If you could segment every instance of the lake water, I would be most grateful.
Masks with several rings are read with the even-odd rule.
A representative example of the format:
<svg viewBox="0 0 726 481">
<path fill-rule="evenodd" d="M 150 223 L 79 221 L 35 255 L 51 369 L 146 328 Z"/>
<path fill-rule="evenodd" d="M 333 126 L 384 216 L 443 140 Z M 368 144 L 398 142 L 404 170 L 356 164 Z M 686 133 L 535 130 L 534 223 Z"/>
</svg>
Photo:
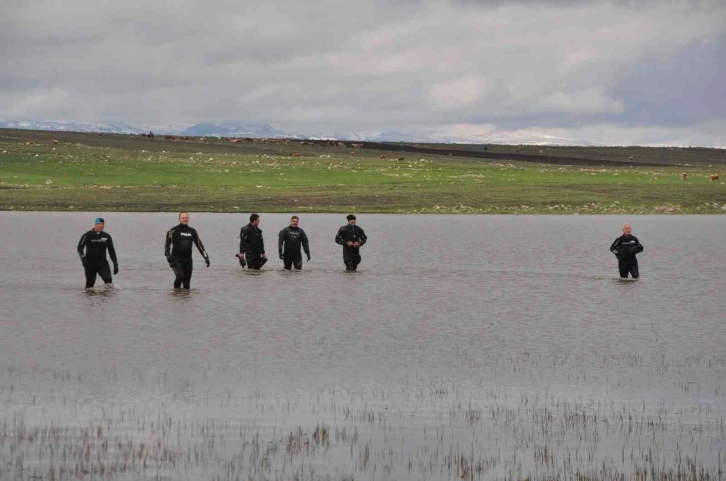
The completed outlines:
<svg viewBox="0 0 726 481">
<path fill-rule="evenodd" d="M 289 223 L 289 215 L 263 213 L 261 225 L 271 259 L 261 272 L 242 271 L 234 257 L 247 215 L 191 213 L 191 225 L 197 229 L 212 259 L 208 269 L 196 252 L 191 291 L 174 291 L 172 274 L 163 255 L 165 231 L 176 224 L 176 214 L 84 213 L 3 213 L 0 258 L 0 479 L 365 479 L 388 480 L 465 479 L 567 479 L 577 474 L 604 480 L 621 473 L 627 480 L 644 471 L 664 475 L 701 470 L 721 480 L 726 462 L 726 284 L 724 280 L 726 217 L 714 216 L 428 216 L 358 215 L 358 223 L 370 237 L 358 272 L 346 273 L 334 236 L 345 215 L 300 215 L 310 241 L 312 260 L 299 272 L 284 272 L 276 254 L 277 232 Z M 75 245 L 97 215 L 103 215 L 117 250 L 121 268 L 113 290 L 87 292 Z M 638 282 L 618 280 L 616 258 L 607 250 L 627 220 L 646 249 L 639 257 L 641 278 Z"/>
</svg>

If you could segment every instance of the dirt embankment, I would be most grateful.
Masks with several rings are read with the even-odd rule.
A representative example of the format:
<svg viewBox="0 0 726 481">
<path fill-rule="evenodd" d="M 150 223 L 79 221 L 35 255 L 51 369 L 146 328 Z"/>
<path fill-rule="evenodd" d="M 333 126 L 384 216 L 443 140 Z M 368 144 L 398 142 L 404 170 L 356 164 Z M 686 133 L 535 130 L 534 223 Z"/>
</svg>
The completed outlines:
<svg viewBox="0 0 726 481">
<path fill-rule="evenodd" d="M 555 147 L 539 149 L 531 146 L 524 146 L 416 144 L 360 141 L 362 142 L 301 139 L 241 139 L 248 142 L 232 144 L 229 138 L 161 136 L 151 139 L 136 135 L 39 131 L 0 129 L 0 141 L 25 141 L 30 140 L 49 142 L 53 139 L 92 146 L 125 149 L 167 150 L 183 152 L 197 151 L 204 145 L 205 152 L 263 153 L 265 147 L 269 147 L 271 153 L 292 149 L 302 151 L 332 148 L 358 148 L 389 153 L 449 156 L 501 161 L 513 161 L 559 165 L 632 167 L 684 167 L 696 165 L 726 165 L 726 150 L 718 149 L 647 147 Z"/>
<path fill-rule="evenodd" d="M 670 167 L 678 166 L 680 164 L 647 162 L 604 160 L 573 157 L 515 153 L 505 153 L 444 148 L 426 147 L 380 143 L 366 143 L 365 148 L 390 151 L 418 153 L 432 155 L 448 155 L 460 157 L 478 158 L 496 160 L 514 161 L 563 165 L 596 166 L 618 166 L 622 167 L 633 166 Z"/>
</svg>

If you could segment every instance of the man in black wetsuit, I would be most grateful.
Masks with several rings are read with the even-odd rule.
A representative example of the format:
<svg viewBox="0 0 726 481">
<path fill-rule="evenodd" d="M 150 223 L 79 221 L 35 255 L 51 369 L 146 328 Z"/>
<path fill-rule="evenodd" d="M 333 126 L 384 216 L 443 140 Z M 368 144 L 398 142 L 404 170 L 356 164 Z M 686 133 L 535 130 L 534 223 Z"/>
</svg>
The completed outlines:
<svg viewBox="0 0 726 481">
<path fill-rule="evenodd" d="M 347 216 L 348 224 L 340 228 L 335 237 L 335 242 L 343 247 L 343 258 L 347 271 L 355 271 L 358 265 L 361 261 L 361 257 L 358 249 L 366 243 L 367 237 L 363 229 L 356 225 L 356 219 L 355 215 L 351 214 Z"/>
<path fill-rule="evenodd" d="M 241 264 L 246 261 L 248 269 L 259 270 L 267 261 L 267 257 L 265 252 L 264 243 L 262 232 L 259 228 L 260 218 L 258 214 L 254 213 L 250 215 L 250 223 L 242 227 L 240 233 L 240 243 L 238 256 Z"/>
<path fill-rule="evenodd" d="M 95 284 L 97 274 L 100 275 L 106 286 L 111 285 L 112 279 L 110 268 L 106 256 L 107 249 L 114 266 L 113 275 L 118 274 L 119 269 L 116 254 L 111 236 L 104 231 L 105 225 L 104 219 L 99 217 L 95 219 L 95 228 L 83 234 L 77 247 L 77 251 L 85 270 L 86 282 L 86 289 L 93 288 Z"/>
<path fill-rule="evenodd" d="M 189 221 L 189 215 L 186 211 L 179 214 L 179 224 L 168 231 L 166 235 L 165 250 L 165 255 L 170 266 L 173 270 L 175 274 L 174 288 L 180 288 L 189 289 L 193 268 L 192 254 L 193 246 L 196 246 L 201 255 L 205 259 L 206 267 L 210 267 L 210 259 L 200 239 L 196 230 L 188 225 Z"/>
<path fill-rule="evenodd" d="M 284 265 L 284 269 L 289 270 L 294 266 L 295 270 L 301 270 L 302 264 L 301 245 L 307 257 L 307 261 L 310 261 L 310 255 L 308 239 L 303 229 L 298 226 L 300 219 L 296 216 L 292 216 L 290 225 L 282 229 L 279 233 L 278 246 L 279 256 L 283 261 Z"/>
<path fill-rule="evenodd" d="M 631 225 L 627 223 L 623 225 L 623 234 L 614 241 L 610 247 L 610 251 L 617 256 L 620 275 L 621 278 L 627 279 L 629 273 L 634 280 L 639 278 L 639 273 L 638 262 L 636 256 L 637 253 L 643 252 L 644 249 L 637 238 L 631 234 L 632 230 Z"/>
</svg>

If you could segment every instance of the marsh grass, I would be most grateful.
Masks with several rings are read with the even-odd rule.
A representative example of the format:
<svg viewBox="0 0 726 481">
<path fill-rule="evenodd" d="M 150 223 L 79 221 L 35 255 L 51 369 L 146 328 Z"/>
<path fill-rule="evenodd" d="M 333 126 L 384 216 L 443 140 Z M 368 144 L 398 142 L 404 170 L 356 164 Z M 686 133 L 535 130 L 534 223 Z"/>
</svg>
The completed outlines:
<svg viewBox="0 0 726 481">
<path fill-rule="evenodd" d="M 176 479 L 181 476 L 196 479 L 234 480 L 239 479 L 418 479 L 592 480 L 723 480 L 724 447 L 725 438 L 721 419 L 714 425 L 704 423 L 686 428 L 666 422 L 667 410 L 634 412 L 629 407 L 534 400 L 525 397 L 517 406 L 490 406 L 486 416 L 471 417 L 472 408 L 451 407 L 448 423 L 432 423 L 433 435 L 419 440 L 391 427 L 394 415 L 374 425 L 359 420 L 320 422 L 313 426 L 299 426 L 285 430 L 264 428 L 252 422 L 188 421 L 164 415 L 161 424 L 142 418 L 103 418 L 85 427 L 67 427 L 51 424 L 30 427 L 20 415 L 3 421 L 0 437 L 0 479 Z M 604 456 L 604 445 L 618 445 Z M 699 453 L 699 446 L 706 446 L 707 454 Z M 665 438 L 676 439 L 671 448 Z M 328 463 L 337 467 L 327 470 Z"/>
<path fill-rule="evenodd" d="M 106 403 L 89 409 L 83 386 L 93 380 L 64 370 L 44 369 L 25 371 L 15 369 L 3 374 L 0 392 L 4 410 L 0 420 L 0 479 L 34 480 L 111 479 L 210 479 L 214 480 L 351 479 L 548 480 L 622 480 L 699 481 L 724 479 L 726 432 L 719 403 L 701 403 L 689 380 L 697 370 L 722 372 L 725 360 L 720 356 L 686 359 L 678 371 L 668 370 L 662 360 L 634 356 L 603 358 L 600 364 L 609 369 L 636 367 L 655 381 L 669 380 L 683 396 L 680 401 L 618 401 L 583 397 L 565 398 L 549 387 L 536 393 L 497 386 L 497 380 L 508 377 L 507 365 L 526 376 L 538 377 L 558 367 L 525 356 L 495 361 L 498 377 L 490 378 L 478 389 L 456 380 L 420 378 L 401 385 L 353 388 L 313 387 L 305 394 L 250 392 L 228 388 L 220 392 L 185 387 L 184 409 L 178 409 L 179 399 L 162 395 L 174 390 L 165 377 L 133 375 L 134 389 L 151 394 L 145 400 L 122 403 Z M 16 386 L 41 378 L 45 387 L 34 390 L 17 390 Z M 709 387 L 708 398 L 719 399 L 723 396 Z"/>
</svg>

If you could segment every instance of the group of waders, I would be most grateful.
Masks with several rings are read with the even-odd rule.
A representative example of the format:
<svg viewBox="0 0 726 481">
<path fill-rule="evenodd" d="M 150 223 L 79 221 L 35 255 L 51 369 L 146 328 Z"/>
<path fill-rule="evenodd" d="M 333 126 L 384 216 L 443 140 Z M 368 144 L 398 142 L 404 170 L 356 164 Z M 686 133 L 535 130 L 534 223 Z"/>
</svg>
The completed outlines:
<svg viewBox="0 0 726 481">
<path fill-rule="evenodd" d="M 189 213 L 181 212 L 178 217 L 179 224 L 168 231 L 166 235 L 164 255 L 175 276 L 174 283 L 175 288 L 189 289 L 193 270 L 192 252 L 195 246 L 204 259 L 206 267 L 210 267 L 210 258 L 196 230 L 189 226 Z M 78 244 L 77 251 L 83 265 L 86 277 L 86 290 L 94 287 L 98 275 L 107 286 L 112 284 L 111 270 L 106 255 L 107 250 L 114 267 L 113 272 L 115 276 L 119 271 L 118 260 L 111 236 L 105 231 L 105 219 L 98 217 L 95 221 L 94 228 L 83 234 Z M 278 253 L 285 270 L 302 270 L 302 251 L 306 254 L 307 262 L 311 260 L 308 237 L 305 232 L 299 225 L 299 216 L 293 216 L 289 225 L 281 230 L 278 235 Z M 251 214 L 249 223 L 241 228 L 239 238 L 239 251 L 235 254 L 241 267 L 259 271 L 268 260 L 265 249 L 262 231 L 259 227 L 261 217 L 257 214 Z M 344 263 L 347 271 L 356 271 L 361 261 L 360 248 L 367 242 L 367 237 L 363 229 L 356 224 L 356 216 L 351 214 L 347 216 L 347 224 L 341 227 L 335 237 L 335 242 L 342 246 Z"/>
</svg>

